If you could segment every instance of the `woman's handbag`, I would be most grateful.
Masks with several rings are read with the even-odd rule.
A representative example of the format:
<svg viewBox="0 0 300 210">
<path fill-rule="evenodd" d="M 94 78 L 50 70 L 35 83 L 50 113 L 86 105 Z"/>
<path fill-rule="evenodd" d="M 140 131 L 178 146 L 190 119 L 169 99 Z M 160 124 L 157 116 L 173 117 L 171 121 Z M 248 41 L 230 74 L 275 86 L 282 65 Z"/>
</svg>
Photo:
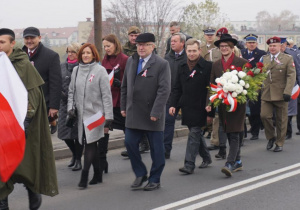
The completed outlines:
<svg viewBox="0 0 300 210">
<path fill-rule="evenodd" d="M 68 112 L 66 120 L 66 126 L 70 128 L 73 128 L 75 125 L 77 121 L 77 110 L 74 98 L 75 97 L 76 89 L 76 80 L 79 69 L 79 68 L 78 66 L 77 71 L 75 77 L 74 85 L 74 89 L 73 100 L 72 109 Z"/>
</svg>

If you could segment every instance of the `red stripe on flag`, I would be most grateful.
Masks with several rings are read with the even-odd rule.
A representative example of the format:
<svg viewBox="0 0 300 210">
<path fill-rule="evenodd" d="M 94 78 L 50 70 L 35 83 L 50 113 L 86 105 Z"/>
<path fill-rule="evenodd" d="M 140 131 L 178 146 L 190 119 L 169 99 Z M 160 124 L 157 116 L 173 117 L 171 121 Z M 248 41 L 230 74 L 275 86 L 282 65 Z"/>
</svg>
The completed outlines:
<svg viewBox="0 0 300 210">
<path fill-rule="evenodd" d="M 0 152 L 0 177 L 2 182 L 7 182 L 15 170 L 19 165 L 23 159 L 25 148 L 25 132 L 19 124 L 8 102 L 4 96 L 0 92 Z"/>
<path fill-rule="evenodd" d="M 296 92 L 293 94 L 291 98 L 294 100 L 298 98 L 300 92 L 300 88 L 298 88 Z"/>
<path fill-rule="evenodd" d="M 105 120 L 105 118 L 102 114 L 102 117 L 94 122 L 88 125 L 87 127 L 90 131 L 91 130 L 103 124 Z"/>
</svg>

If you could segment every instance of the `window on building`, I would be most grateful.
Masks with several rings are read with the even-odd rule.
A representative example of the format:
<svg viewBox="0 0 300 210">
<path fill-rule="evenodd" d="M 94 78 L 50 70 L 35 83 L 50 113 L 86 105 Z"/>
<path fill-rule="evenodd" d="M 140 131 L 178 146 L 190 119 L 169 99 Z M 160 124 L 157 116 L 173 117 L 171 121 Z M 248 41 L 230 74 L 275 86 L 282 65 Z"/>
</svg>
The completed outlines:
<svg viewBox="0 0 300 210">
<path fill-rule="evenodd" d="M 258 44 L 263 44 L 264 42 L 264 37 L 258 37 Z"/>
</svg>

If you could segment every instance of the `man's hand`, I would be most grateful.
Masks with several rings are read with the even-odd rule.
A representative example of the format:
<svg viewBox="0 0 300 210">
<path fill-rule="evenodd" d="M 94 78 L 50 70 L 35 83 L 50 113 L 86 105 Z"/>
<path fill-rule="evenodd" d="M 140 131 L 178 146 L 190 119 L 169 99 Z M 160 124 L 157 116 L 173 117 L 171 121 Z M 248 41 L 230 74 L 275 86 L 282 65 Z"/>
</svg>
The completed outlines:
<svg viewBox="0 0 300 210">
<path fill-rule="evenodd" d="M 207 125 L 211 125 L 213 121 L 213 118 L 208 116 L 207 117 Z"/>
<path fill-rule="evenodd" d="M 154 117 L 150 117 L 151 121 L 155 121 L 154 122 L 158 120 L 158 118 Z"/>
<path fill-rule="evenodd" d="M 205 108 L 207 112 L 211 112 L 211 106 L 206 106 L 206 108 Z"/>
<path fill-rule="evenodd" d="M 126 111 L 121 111 L 121 115 L 124 117 L 126 117 Z"/>
<path fill-rule="evenodd" d="M 57 115 L 58 111 L 57 109 L 53 109 L 51 108 L 49 109 L 48 118 L 49 116 L 53 118 Z"/>
<path fill-rule="evenodd" d="M 176 108 L 174 107 L 170 107 L 169 110 L 169 114 L 172 116 L 174 116 L 176 111 Z"/>
</svg>

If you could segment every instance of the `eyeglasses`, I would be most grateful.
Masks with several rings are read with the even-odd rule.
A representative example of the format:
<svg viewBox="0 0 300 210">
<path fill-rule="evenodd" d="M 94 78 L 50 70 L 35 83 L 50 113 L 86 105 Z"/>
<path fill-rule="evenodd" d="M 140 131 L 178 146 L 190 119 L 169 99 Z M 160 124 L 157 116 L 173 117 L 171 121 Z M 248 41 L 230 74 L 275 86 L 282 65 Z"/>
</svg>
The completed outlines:
<svg viewBox="0 0 300 210">
<path fill-rule="evenodd" d="M 74 51 L 66 51 L 67 54 L 71 53 L 72 54 L 76 54 L 76 52 Z"/>
<path fill-rule="evenodd" d="M 219 45 L 219 48 L 229 48 L 231 46 L 227 45 Z"/>
<path fill-rule="evenodd" d="M 135 45 L 138 47 L 141 47 L 144 46 L 142 47 L 154 45 L 149 43 L 141 44 L 139 43 Z"/>
</svg>

